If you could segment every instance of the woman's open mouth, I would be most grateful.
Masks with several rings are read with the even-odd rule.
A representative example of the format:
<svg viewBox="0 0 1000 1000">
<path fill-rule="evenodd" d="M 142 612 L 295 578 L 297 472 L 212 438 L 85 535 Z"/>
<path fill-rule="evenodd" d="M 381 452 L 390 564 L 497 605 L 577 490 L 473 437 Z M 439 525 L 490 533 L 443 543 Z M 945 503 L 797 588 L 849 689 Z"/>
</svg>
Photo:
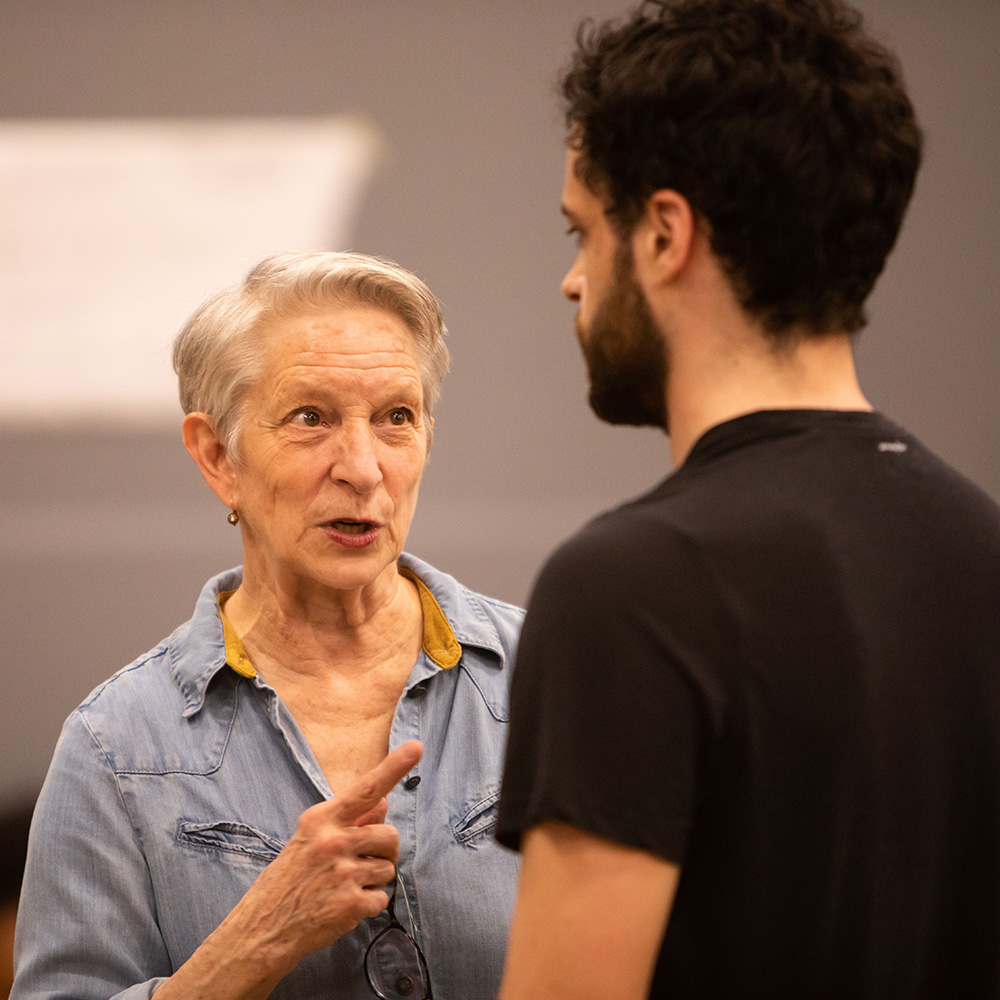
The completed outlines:
<svg viewBox="0 0 1000 1000">
<path fill-rule="evenodd" d="M 342 545 L 351 548 L 363 548 L 374 542 L 380 533 L 381 527 L 379 523 L 360 520 L 346 519 L 335 519 L 321 525 L 328 537 Z"/>
<path fill-rule="evenodd" d="M 374 527 L 370 522 L 360 521 L 336 520 L 329 523 L 337 530 L 350 534 L 362 534 Z"/>
</svg>

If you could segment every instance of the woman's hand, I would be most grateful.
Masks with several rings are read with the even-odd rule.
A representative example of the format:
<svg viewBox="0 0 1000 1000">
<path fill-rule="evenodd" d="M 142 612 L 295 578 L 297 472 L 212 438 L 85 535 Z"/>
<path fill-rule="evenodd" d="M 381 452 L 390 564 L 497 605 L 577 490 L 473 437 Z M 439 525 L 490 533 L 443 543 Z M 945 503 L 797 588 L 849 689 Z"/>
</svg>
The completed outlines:
<svg viewBox="0 0 1000 1000">
<path fill-rule="evenodd" d="M 157 1000 L 212 996 L 216 998 L 263 998 L 306 955 L 323 948 L 387 906 L 389 896 L 380 888 L 392 880 L 398 853 L 398 831 L 384 822 L 387 808 L 385 796 L 420 759 L 423 747 L 415 740 L 398 747 L 365 776 L 334 799 L 309 808 L 301 815 L 295 834 L 217 929 L 173 976 L 156 990 Z"/>
</svg>

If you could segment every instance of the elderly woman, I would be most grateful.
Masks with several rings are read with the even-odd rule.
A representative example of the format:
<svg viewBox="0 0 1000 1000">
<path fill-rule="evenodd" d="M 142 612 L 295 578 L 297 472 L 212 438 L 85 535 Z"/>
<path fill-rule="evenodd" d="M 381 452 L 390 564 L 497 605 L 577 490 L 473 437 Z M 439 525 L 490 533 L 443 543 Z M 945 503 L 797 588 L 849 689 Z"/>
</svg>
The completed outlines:
<svg viewBox="0 0 1000 1000">
<path fill-rule="evenodd" d="M 448 359 L 439 305 L 424 284 L 392 263 L 358 254 L 320 252 L 272 256 L 197 311 L 175 342 L 186 448 L 242 535 L 244 564 L 207 582 L 190 621 L 93 692 L 67 721 L 37 808 L 18 934 L 15 998 L 256 998 L 487 1000 L 497 993 L 516 878 L 516 860 L 491 838 L 506 726 L 508 682 L 521 611 L 476 593 L 403 551 L 434 426 L 431 412 Z"/>
</svg>

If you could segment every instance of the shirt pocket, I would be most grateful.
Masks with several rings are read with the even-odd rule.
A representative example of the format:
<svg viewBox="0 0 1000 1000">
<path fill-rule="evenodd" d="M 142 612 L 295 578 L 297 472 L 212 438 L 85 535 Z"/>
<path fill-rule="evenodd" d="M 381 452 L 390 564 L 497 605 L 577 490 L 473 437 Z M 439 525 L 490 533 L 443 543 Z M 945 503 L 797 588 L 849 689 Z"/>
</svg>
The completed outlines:
<svg viewBox="0 0 1000 1000">
<path fill-rule="evenodd" d="M 492 835 L 496 825 L 500 788 L 496 788 L 477 801 L 452 823 L 453 833 L 457 842 L 465 847 L 475 848 L 492 841 Z"/>
<path fill-rule="evenodd" d="M 196 822 L 183 820 L 178 823 L 176 837 L 178 844 L 237 860 L 268 863 L 274 860 L 284 847 L 283 841 L 239 821 Z"/>
</svg>

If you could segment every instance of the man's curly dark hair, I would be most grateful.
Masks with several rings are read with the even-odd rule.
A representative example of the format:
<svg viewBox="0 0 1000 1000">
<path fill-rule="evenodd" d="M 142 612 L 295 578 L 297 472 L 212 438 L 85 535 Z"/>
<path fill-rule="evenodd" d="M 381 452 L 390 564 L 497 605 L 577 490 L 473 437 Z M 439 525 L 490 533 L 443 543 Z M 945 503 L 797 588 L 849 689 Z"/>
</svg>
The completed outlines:
<svg viewBox="0 0 1000 1000">
<path fill-rule="evenodd" d="M 816 334 L 859 330 L 866 322 L 863 306 L 896 239 L 920 163 L 922 138 L 894 55 L 863 32 L 860 13 L 839 0 L 664 0 L 643 5 L 625 23 L 582 24 L 573 61 L 561 80 L 570 140 L 580 151 L 580 178 L 607 201 L 609 217 L 622 235 L 632 231 L 653 191 L 670 188 L 682 194 L 710 227 L 712 248 L 726 269 L 742 306 L 776 337 L 794 325 Z"/>
</svg>

